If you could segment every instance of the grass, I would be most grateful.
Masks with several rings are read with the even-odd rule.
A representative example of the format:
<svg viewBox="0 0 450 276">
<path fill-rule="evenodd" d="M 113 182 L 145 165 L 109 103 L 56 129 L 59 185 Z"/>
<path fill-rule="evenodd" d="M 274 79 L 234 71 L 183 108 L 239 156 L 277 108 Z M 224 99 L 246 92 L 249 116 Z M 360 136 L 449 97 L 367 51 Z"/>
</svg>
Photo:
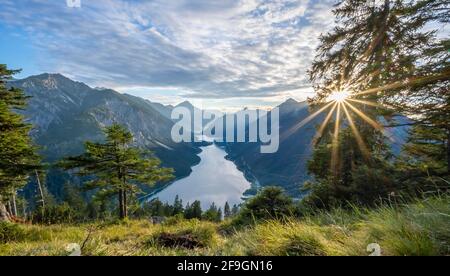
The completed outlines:
<svg viewBox="0 0 450 276">
<path fill-rule="evenodd" d="M 49 226 L 31 225 L 12 225 L 0 224 L 0 255 L 68 255 L 66 248 L 68 244 L 76 243 L 82 246 L 82 255 L 135 255 L 140 256 L 169 255 L 258 255 L 269 256 L 274 255 L 293 256 L 354 255 L 369 255 L 366 249 L 368 244 L 375 243 L 380 245 L 382 255 L 450 255 L 450 196 L 441 196 L 418 201 L 401 206 L 393 207 L 388 205 L 372 210 L 360 208 L 349 210 L 336 209 L 329 212 L 320 212 L 301 219 L 288 218 L 284 221 L 268 221 L 249 227 L 225 232 L 221 229 L 230 222 L 225 222 L 218 224 L 195 220 L 171 220 L 161 225 L 154 225 L 144 220 L 127 220 L 122 222 L 75 225 L 53 225 Z"/>
</svg>

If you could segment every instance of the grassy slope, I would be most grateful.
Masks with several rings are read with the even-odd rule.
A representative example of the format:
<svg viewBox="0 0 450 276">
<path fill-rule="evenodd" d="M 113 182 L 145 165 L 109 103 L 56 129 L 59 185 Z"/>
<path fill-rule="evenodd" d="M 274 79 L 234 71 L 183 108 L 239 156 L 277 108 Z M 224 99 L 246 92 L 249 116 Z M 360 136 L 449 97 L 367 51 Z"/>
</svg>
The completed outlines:
<svg viewBox="0 0 450 276">
<path fill-rule="evenodd" d="M 225 235 L 223 229 L 227 226 L 227 222 L 220 224 L 196 221 L 180 221 L 170 220 L 164 225 L 152 225 L 146 221 L 130 221 L 113 224 L 81 225 L 75 226 L 59 225 L 49 226 L 21 225 L 19 233 L 8 242 L 0 244 L 0 255 L 68 255 L 64 248 L 71 243 L 85 244 L 83 248 L 83 255 L 368 255 L 366 248 L 369 243 L 379 243 L 383 255 L 450 255 L 450 198 L 446 196 L 424 200 L 396 208 L 387 206 L 374 210 L 355 209 L 351 211 L 335 210 L 331 212 L 318 214 L 300 220 L 290 219 L 283 223 L 270 221 L 236 231 L 232 234 Z M 158 240 L 162 232 L 188 236 L 198 242 L 199 246 L 193 249 L 163 247 Z"/>
</svg>

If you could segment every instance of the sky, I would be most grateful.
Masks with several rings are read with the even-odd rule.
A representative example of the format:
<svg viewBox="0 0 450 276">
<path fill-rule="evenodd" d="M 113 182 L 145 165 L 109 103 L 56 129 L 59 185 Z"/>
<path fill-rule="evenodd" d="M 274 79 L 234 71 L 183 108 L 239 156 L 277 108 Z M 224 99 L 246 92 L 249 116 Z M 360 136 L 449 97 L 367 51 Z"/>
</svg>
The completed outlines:
<svg viewBox="0 0 450 276">
<path fill-rule="evenodd" d="M 81 7 L 70 7 L 65 0 L 2 0 L 0 11 L 0 63 L 5 63 L 12 68 L 23 68 L 22 72 L 16 77 L 21 78 L 40 73 L 60 73 L 75 80 L 84 82 L 93 87 L 105 87 L 165 104 L 176 104 L 187 99 L 199 107 L 227 110 L 236 110 L 244 107 L 261 108 L 274 106 L 289 98 L 303 100 L 314 93 L 307 79 L 307 71 L 312 61 L 320 34 L 330 29 L 334 25 L 331 10 L 334 0 L 140 0 L 81 0 Z"/>
</svg>

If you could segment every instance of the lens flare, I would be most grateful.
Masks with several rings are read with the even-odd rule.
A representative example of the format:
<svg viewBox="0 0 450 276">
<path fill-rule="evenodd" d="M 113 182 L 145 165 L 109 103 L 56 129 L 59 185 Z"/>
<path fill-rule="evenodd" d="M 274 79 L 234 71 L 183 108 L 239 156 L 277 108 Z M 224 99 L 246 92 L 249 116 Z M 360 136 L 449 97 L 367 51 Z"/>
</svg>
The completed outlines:
<svg viewBox="0 0 450 276">
<path fill-rule="evenodd" d="M 350 97 L 350 93 L 348 91 L 344 90 L 345 91 L 338 91 L 331 94 L 328 98 L 329 102 L 330 101 L 341 103 L 345 101 Z"/>
<path fill-rule="evenodd" d="M 394 83 L 392 84 L 359 92 L 350 86 L 331 93 L 317 110 L 302 120 L 282 135 L 281 139 L 285 139 L 323 113 L 327 112 L 313 139 L 313 145 L 316 145 L 320 140 L 326 128 L 331 122 L 333 117 L 335 118 L 334 125 L 334 130 L 332 130 L 331 145 L 332 149 L 331 154 L 331 169 L 335 174 L 339 174 L 340 166 L 339 137 L 340 131 L 343 126 L 349 126 L 352 131 L 362 155 L 367 162 L 370 162 L 370 152 L 358 128 L 361 121 L 357 122 L 355 119 L 358 117 L 363 121 L 375 129 L 386 135 L 384 127 L 378 123 L 375 119 L 370 118 L 365 112 L 367 105 L 373 108 L 390 109 L 393 107 L 366 100 L 363 95 L 400 87 L 405 86 L 405 83 Z M 364 105 L 363 109 L 356 108 L 352 103 L 359 105 Z M 424 81 L 428 80 L 421 79 L 411 81 Z M 362 97 L 362 99 L 355 99 Z"/>
</svg>

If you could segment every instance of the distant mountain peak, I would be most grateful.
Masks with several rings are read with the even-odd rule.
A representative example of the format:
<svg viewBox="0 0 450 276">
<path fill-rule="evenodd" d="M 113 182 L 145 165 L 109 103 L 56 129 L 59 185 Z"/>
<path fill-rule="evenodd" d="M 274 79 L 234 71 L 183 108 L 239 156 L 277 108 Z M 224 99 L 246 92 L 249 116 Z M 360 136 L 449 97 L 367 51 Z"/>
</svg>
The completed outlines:
<svg viewBox="0 0 450 276">
<path fill-rule="evenodd" d="M 181 103 L 176 106 L 181 106 L 193 108 L 194 106 L 187 100 L 186 100 Z"/>
<path fill-rule="evenodd" d="M 50 90 L 57 90 L 63 88 L 70 88 L 70 90 L 76 87 L 85 90 L 90 89 L 85 83 L 79 82 L 73 80 L 59 73 L 42 73 L 44 74 L 35 75 L 19 80 L 12 81 L 12 83 L 22 83 L 24 88 L 29 88 L 33 87 L 37 88 L 39 87 Z"/>
<path fill-rule="evenodd" d="M 303 101 L 301 102 L 294 100 L 296 99 L 290 98 L 286 100 L 286 101 L 279 105 L 280 108 L 300 108 L 304 107 L 308 105 L 307 101 Z"/>
<path fill-rule="evenodd" d="M 103 87 L 95 87 L 94 90 L 101 91 L 109 90 L 109 88 Z M 130 95 L 128 94 L 124 93 L 127 95 Z"/>
<path fill-rule="evenodd" d="M 289 104 L 298 104 L 299 102 L 292 98 L 287 99 L 284 103 Z"/>
<path fill-rule="evenodd" d="M 63 75 L 59 73 L 43 73 L 43 74 L 32 76 L 31 76 L 25 79 L 40 79 L 38 80 L 53 79 L 59 81 L 63 80 L 65 81 L 69 81 L 73 82 L 72 80 Z"/>
<path fill-rule="evenodd" d="M 305 108 L 308 108 L 308 104 L 307 101 L 305 101 L 299 102 L 291 98 L 290 98 L 284 102 L 278 106 L 278 107 L 282 113 L 293 113 L 305 110 Z"/>
</svg>

